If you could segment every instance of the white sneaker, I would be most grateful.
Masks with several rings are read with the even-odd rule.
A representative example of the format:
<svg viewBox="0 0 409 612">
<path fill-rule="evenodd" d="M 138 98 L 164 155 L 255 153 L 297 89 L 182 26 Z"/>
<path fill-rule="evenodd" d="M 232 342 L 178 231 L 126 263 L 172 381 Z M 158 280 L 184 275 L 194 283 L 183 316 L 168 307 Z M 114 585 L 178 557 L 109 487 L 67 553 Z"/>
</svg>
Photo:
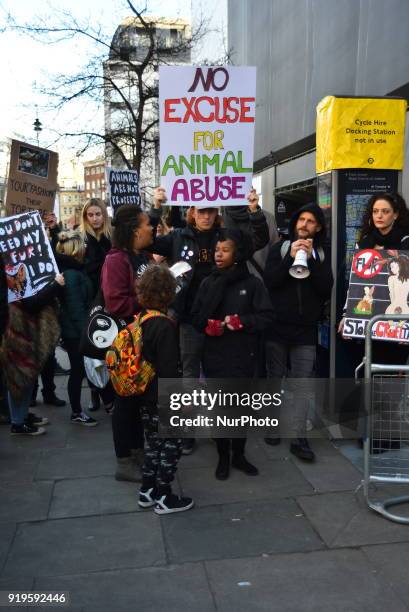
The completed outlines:
<svg viewBox="0 0 409 612">
<path fill-rule="evenodd" d="M 186 511 L 190 509 L 194 506 L 194 501 L 190 498 L 180 497 L 172 493 L 163 496 L 159 499 L 156 499 L 156 504 L 154 510 L 155 513 L 161 515 L 166 514 Z"/>
</svg>

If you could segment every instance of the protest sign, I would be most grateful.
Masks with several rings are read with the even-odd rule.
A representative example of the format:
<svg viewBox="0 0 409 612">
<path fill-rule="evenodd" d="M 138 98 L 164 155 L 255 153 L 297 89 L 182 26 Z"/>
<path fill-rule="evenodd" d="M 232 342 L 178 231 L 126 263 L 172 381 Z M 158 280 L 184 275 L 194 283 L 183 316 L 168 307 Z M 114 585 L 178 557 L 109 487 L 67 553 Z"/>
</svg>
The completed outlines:
<svg viewBox="0 0 409 612">
<path fill-rule="evenodd" d="M 373 339 L 401 342 L 409 342 L 409 321 L 388 321 L 388 315 L 409 314 L 408 298 L 409 294 L 409 252 L 405 251 L 364 249 L 356 251 L 352 263 L 343 336 L 363 339 L 368 321 L 375 315 L 385 314 L 385 320 L 378 321 L 373 327 L 372 334 Z"/>
<path fill-rule="evenodd" d="M 161 184 L 166 189 L 169 205 L 198 205 L 212 207 L 247 204 L 247 196 L 252 186 L 256 83 L 256 69 L 252 67 L 208 67 L 163 66 L 159 67 L 160 146 Z"/>
<path fill-rule="evenodd" d="M 114 214 L 120 206 L 127 204 L 134 205 L 140 205 L 139 184 L 139 179 L 138 172 L 134 170 L 124 170 L 107 167 L 106 170 L 106 183 L 108 188 L 109 202 Z"/>
<path fill-rule="evenodd" d="M 38 211 L 0 219 L 0 253 L 4 261 L 7 280 L 9 303 L 34 295 L 53 280 L 58 270 L 51 246 Z"/>
<path fill-rule="evenodd" d="M 20 213 L 39 210 L 42 218 L 48 212 L 53 212 L 54 206 L 54 201 L 57 189 L 58 154 L 54 152 L 12 139 L 10 158 L 10 164 L 7 184 L 6 203 L 6 210 L 8 215 L 15 215 Z"/>
</svg>

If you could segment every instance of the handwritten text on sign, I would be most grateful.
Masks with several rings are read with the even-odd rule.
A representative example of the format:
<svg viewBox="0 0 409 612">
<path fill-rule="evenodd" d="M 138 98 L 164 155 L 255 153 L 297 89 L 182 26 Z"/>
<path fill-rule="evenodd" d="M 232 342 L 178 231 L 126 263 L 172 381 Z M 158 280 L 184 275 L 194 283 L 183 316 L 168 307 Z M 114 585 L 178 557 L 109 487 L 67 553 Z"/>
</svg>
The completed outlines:
<svg viewBox="0 0 409 612">
<path fill-rule="evenodd" d="M 161 181 L 167 192 L 169 205 L 200 205 L 219 206 L 247 204 L 246 197 L 251 188 L 253 156 L 255 109 L 256 69 L 252 67 L 182 67 L 160 66 L 160 145 Z"/>
</svg>

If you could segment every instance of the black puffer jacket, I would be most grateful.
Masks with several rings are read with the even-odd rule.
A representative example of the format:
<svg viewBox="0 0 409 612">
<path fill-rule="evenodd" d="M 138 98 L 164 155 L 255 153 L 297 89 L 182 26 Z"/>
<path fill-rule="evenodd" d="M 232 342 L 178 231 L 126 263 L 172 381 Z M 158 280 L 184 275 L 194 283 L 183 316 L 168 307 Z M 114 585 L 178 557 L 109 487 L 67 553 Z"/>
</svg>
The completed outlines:
<svg viewBox="0 0 409 612">
<path fill-rule="evenodd" d="M 321 209 L 314 205 L 307 205 L 297 211 L 290 221 L 289 230 L 290 243 L 296 239 L 295 228 L 298 218 L 302 212 L 313 212 L 322 227 L 321 231 L 317 233 L 313 243 L 314 251 L 314 256 L 308 259 L 308 265 L 310 272 L 310 276 L 304 279 L 297 279 L 290 276 L 289 271 L 294 261 L 289 248 L 283 258 L 281 251 L 283 240 L 271 246 L 264 273 L 264 282 L 269 292 L 273 307 L 274 321 L 268 332 L 268 339 L 291 344 L 316 343 L 316 328 L 322 314 L 324 303 L 330 298 L 333 281 L 329 253 L 324 251 L 325 255 L 322 262 L 316 249 L 322 246 L 325 235 L 325 222 Z"/>
<path fill-rule="evenodd" d="M 199 249 L 193 227 L 187 226 L 183 228 L 176 228 L 167 235 L 156 238 L 152 246 L 146 250 L 166 257 L 171 265 L 179 261 L 184 260 L 194 268 L 196 262 L 199 256 Z M 262 248 L 268 243 L 269 237 L 268 227 L 263 212 L 259 210 L 255 213 L 249 214 L 249 224 L 253 245 L 254 252 Z M 184 285 L 177 295 L 173 308 L 178 316 L 180 321 L 185 321 L 189 314 L 188 312 L 187 297 L 190 283 L 193 276 L 193 271 L 186 275 L 186 279 Z M 209 231 L 212 235 L 212 252 L 214 256 L 215 247 L 220 235 L 220 228 L 216 227 Z M 157 208 L 152 213 L 157 214 Z"/>
<path fill-rule="evenodd" d="M 245 277 L 226 287 L 222 301 L 211 317 L 223 321 L 227 315 L 238 314 L 244 329 L 236 331 L 231 331 L 226 328 L 222 336 L 214 337 L 206 336 L 203 357 L 204 374 L 209 377 L 239 377 L 250 378 L 254 376 L 257 356 L 258 334 L 266 329 L 271 324 L 272 318 L 271 304 L 266 290 L 262 282 L 248 272 Z M 197 330 L 203 333 L 208 321 L 200 317 L 201 306 L 211 288 L 211 278 L 207 278 L 202 282 L 193 307 L 193 321 Z"/>
</svg>

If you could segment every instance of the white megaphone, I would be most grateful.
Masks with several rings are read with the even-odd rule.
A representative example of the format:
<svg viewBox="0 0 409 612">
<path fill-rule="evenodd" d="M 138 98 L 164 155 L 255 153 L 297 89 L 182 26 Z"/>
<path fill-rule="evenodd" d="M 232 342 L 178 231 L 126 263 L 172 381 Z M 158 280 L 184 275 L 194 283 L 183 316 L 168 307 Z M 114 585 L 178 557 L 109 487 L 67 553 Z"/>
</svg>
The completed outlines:
<svg viewBox="0 0 409 612">
<path fill-rule="evenodd" d="M 306 278 L 310 275 L 310 271 L 307 264 L 307 253 L 304 249 L 299 249 L 296 253 L 293 264 L 289 270 L 289 274 L 293 277 L 298 279 L 302 279 Z"/>
</svg>

